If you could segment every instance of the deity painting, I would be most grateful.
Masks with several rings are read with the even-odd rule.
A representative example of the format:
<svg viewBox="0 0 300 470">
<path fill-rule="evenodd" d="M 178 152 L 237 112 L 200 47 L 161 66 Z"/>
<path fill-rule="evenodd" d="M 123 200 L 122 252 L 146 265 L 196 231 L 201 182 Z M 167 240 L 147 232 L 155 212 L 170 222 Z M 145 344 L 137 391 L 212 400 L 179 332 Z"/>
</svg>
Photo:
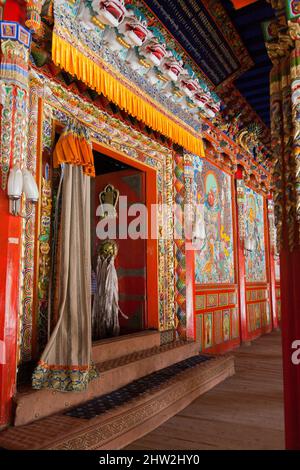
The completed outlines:
<svg viewBox="0 0 300 470">
<path fill-rule="evenodd" d="M 212 337 L 213 333 L 212 322 L 212 314 L 205 314 L 204 317 L 204 349 L 206 349 L 212 346 L 213 342 L 213 338 Z"/>
<path fill-rule="evenodd" d="M 266 266 L 265 247 L 264 224 L 264 210 L 263 197 L 251 189 L 246 187 L 245 190 L 245 256 L 246 278 L 247 282 L 262 282 L 266 280 Z"/>
<path fill-rule="evenodd" d="M 200 284 L 219 283 L 234 283 L 234 262 L 233 245 L 231 180 L 229 175 L 218 169 L 208 162 L 204 161 L 199 165 L 199 157 L 194 157 L 198 161 L 194 165 L 194 195 L 198 210 L 203 215 L 196 219 L 195 233 L 199 235 L 200 240 L 198 240 L 195 263 L 196 267 L 195 272 L 196 283 Z"/>
<path fill-rule="evenodd" d="M 223 311 L 223 336 L 224 342 L 229 340 L 230 338 L 230 314 L 229 310 L 225 310 L 227 311 Z"/>
</svg>

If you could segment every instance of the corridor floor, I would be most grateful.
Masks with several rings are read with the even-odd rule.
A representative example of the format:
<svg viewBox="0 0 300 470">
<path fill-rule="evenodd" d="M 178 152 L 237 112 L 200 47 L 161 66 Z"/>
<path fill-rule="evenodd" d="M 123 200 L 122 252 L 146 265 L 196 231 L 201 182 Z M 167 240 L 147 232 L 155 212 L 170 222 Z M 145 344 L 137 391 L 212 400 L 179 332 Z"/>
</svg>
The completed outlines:
<svg viewBox="0 0 300 470">
<path fill-rule="evenodd" d="M 235 449 L 284 449 L 283 384 L 282 385 L 281 337 L 279 332 L 274 332 L 256 340 L 249 346 L 244 346 L 234 351 L 236 370 L 236 374 L 207 393 L 201 396 L 185 409 L 152 432 L 128 446 L 129 450 L 196 450 Z"/>
</svg>

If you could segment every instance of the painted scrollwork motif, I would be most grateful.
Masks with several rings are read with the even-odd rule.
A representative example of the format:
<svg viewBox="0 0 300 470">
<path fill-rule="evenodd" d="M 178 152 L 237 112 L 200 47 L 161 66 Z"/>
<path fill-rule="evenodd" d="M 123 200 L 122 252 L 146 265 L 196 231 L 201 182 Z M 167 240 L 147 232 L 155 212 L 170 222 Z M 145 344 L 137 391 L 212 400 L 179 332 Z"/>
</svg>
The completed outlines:
<svg viewBox="0 0 300 470">
<path fill-rule="evenodd" d="M 245 225 L 245 191 L 244 184 L 243 180 L 237 180 L 237 196 L 238 214 L 239 236 L 240 241 L 244 241 L 245 237 L 246 230 Z"/>
</svg>

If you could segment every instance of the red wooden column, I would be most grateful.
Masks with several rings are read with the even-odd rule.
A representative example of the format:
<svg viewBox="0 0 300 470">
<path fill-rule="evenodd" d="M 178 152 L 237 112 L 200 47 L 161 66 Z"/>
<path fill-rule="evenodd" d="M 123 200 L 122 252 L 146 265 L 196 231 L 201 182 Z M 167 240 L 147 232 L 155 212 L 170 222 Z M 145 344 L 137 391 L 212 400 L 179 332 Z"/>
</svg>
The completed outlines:
<svg viewBox="0 0 300 470">
<path fill-rule="evenodd" d="M 246 300 L 245 266 L 244 245 L 245 228 L 243 223 L 244 213 L 244 197 L 245 199 L 243 184 L 244 186 L 242 169 L 239 168 L 235 175 L 235 181 L 236 221 L 236 227 L 237 235 L 236 239 L 237 247 L 237 265 L 238 283 L 239 301 L 240 323 L 240 336 L 241 342 L 247 341 L 248 334 L 247 323 Z"/>
<path fill-rule="evenodd" d="M 22 220 L 20 216 L 13 216 L 9 214 L 9 201 L 7 195 L 7 184 L 9 169 L 16 162 L 25 163 L 27 154 L 26 149 L 28 118 L 28 60 L 31 35 L 29 31 L 13 20 L 20 17 L 19 13 L 25 11 L 19 8 L 22 2 L 15 2 L 17 8 L 8 9 L 13 2 L 7 1 L 4 10 L 4 21 L 9 12 L 9 22 L 2 21 L 1 35 L 0 39 L 2 48 L 1 62 L 3 66 L 1 76 L 2 88 L 1 121 L 1 153 L 0 176 L 0 427 L 7 424 L 10 419 L 12 398 L 15 392 L 17 364 L 18 325 L 19 305 L 19 285 L 21 261 L 21 250 Z"/>
<path fill-rule="evenodd" d="M 8 210 L 8 199 L 4 190 L 0 189 L 0 219 L 1 223 L 0 238 L 0 341 L 0 427 L 8 423 L 10 418 L 11 408 L 11 400 L 15 391 L 17 360 L 17 341 L 19 294 L 18 285 L 20 261 L 21 223 L 20 217 L 10 216 Z"/>
<path fill-rule="evenodd" d="M 285 246 L 281 251 L 281 292 L 282 314 L 281 324 L 282 334 L 283 360 L 284 385 L 285 417 L 286 445 L 288 449 L 300 450 L 300 404 L 299 400 L 300 392 L 300 350 L 299 346 L 300 338 L 300 288 L 299 284 L 300 274 L 300 249 L 299 247 L 292 252 Z M 298 341 L 298 346 L 299 354 L 295 356 L 296 361 L 293 364 L 292 355 L 297 351 L 293 347 L 294 341 Z"/>
</svg>

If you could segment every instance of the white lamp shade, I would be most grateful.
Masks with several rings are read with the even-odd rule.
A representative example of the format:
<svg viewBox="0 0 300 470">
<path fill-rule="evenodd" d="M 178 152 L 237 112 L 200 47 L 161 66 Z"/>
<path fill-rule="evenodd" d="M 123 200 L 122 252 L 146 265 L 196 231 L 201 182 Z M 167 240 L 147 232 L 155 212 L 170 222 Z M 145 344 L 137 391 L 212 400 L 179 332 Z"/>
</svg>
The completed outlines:
<svg viewBox="0 0 300 470">
<path fill-rule="evenodd" d="M 22 195 L 23 181 L 23 175 L 21 169 L 20 169 L 18 164 L 17 163 L 10 171 L 8 181 L 8 189 L 7 187 L 8 197 L 11 199 L 16 199 L 14 200 L 20 199 L 21 195 Z"/>
<path fill-rule="evenodd" d="M 247 237 L 244 242 L 244 246 L 247 251 L 254 251 L 255 247 L 255 243 L 254 239 Z"/>
<path fill-rule="evenodd" d="M 23 191 L 26 197 L 27 201 L 36 202 L 38 201 L 39 197 L 39 193 L 37 185 L 35 180 L 29 170 L 25 169 L 23 171 Z"/>
</svg>

